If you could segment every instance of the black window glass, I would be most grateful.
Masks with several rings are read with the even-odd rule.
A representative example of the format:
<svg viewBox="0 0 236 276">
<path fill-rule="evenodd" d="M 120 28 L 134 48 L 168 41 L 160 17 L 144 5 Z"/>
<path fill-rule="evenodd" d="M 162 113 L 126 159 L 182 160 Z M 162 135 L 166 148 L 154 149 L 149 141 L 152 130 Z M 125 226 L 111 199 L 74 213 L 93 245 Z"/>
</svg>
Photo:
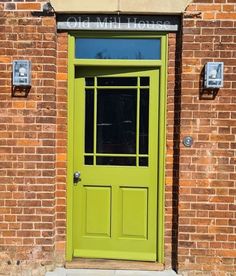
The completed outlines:
<svg viewBox="0 0 236 276">
<path fill-rule="evenodd" d="M 87 86 L 94 86 L 94 78 L 86 77 L 88 78 L 85 78 L 86 87 Z"/>
<path fill-rule="evenodd" d="M 93 165 L 93 156 L 86 156 L 84 157 L 85 163 L 84 161 L 85 165 Z"/>
<path fill-rule="evenodd" d="M 135 77 L 103 77 L 99 78 L 98 76 L 97 85 L 100 86 L 137 86 L 137 78 Z"/>
<path fill-rule="evenodd" d="M 141 77 L 140 80 L 140 85 L 143 86 L 149 86 L 149 77 Z"/>
<path fill-rule="evenodd" d="M 132 154 L 136 153 L 136 124 L 137 102 L 137 89 L 98 89 L 97 100 L 97 153 L 127 153 Z"/>
<path fill-rule="evenodd" d="M 92 89 L 86 89 L 85 92 L 85 99 L 86 103 L 85 110 L 85 153 L 93 153 L 94 135 L 94 90 Z"/>
<path fill-rule="evenodd" d="M 96 160 L 96 164 L 99 165 L 103 165 L 120 166 L 136 166 L 136 158 L 134 157 L 97 157 Z"/>
<path fill-rule="evenodd" d="M 148 165 L 148 157 L 140 157 L 139 160 L 139 166 L 143 166 L 147 167 Z"/>
<path fill-rule="evenodd" d="M 140 129 L 139 138 L 140 142 L 139 147 L 139 153 L 142 154 L 148 154 L 148 140 L 149 120 L 149 89 L 141 89 L 140 92 Z"/>
</svg>

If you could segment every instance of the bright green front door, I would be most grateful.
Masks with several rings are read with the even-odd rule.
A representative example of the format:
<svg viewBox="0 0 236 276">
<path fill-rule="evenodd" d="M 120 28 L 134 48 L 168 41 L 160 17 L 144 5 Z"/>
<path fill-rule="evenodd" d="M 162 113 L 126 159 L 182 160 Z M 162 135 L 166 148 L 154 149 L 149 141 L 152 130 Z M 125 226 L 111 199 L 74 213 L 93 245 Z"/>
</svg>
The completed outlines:
<svg viewBox="0 0 236 276">
<path fill-rule="evenodd" d="M 74 116 L 74 172 L 79 171 L 80 179 L 74 183 L 73 198 L 73 227 L 72 231 L 73 257 L 121 259 L 153 261 L 157 260 L 157 170 L 158 122 L 159 68 L 152 68 L 76 67 L 75 79 Z"/>
</svg>

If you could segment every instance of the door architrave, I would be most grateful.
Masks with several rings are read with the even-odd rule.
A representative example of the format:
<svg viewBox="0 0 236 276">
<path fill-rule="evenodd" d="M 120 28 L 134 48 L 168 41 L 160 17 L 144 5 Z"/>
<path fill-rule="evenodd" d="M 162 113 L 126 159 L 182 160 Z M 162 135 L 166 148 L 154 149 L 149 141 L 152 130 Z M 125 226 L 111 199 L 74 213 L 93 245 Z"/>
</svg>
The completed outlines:
<svg viewBox="0 0 236 276">
<path fill-rule="evenodd" d="M 168 33 L 136 32 L 117 33 L 111 32 L 94 32 L 73 32 L 68 35 L 68 80 L 67 121 L 68 133 L 67 138 L 68 142 L 67 147 L 67 201 L 66 216 L 67 220 L 66 227 L 66 261 L 70 262 L 73 258 L 72 230 L 73 221 L 72 217 L 73 211 L 73 149 L 74 140 L 73 142 L 74 110 L 74 92 L 75 86 L 74 82 L 75 76 L 75 66 L 97 66 L 138 67 L 160 67 L 160 73 L 159 118 L 161 118 L 158 123 L 159 134 L 157 138 L 158 140 L 158 152 L 157 199 L 157 262 L 164 263 L 164 198 L 165 176 L 165 159 L 166 137 L 166 113 L 167 91 L 167 64 L 168 42 Z M 161 60 L 95 60 L 75 59 L 75 42 L 76 36 L 85 37 L 106 37 L 119 38 L 117 37 L 128 38 L 132 37 L 139 38 L 161 38 Z"/>
</svg>

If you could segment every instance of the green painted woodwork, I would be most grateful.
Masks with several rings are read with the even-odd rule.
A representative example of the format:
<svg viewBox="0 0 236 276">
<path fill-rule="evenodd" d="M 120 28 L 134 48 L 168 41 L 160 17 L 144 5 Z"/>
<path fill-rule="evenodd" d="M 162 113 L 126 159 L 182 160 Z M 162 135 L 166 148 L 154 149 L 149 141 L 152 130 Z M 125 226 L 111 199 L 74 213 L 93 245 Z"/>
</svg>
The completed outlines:
<svg viewBox="0 0 236 276">
<path fill-rule="evenodd" d="M 148 229 L 147 225 L 148 217 L 147 218 L 148 210 L 148 188 L 134 188 L 121 187 L 119 193 L 119 204 L 118 209 L 120 210 L 119 214 L 120 224 L 120 236 L 122 237 L 133 238 L 148 239 Z"/>
<path fill-rule="evenodd" d="M 157 181 L 156 177 L 157 173 L 157 142 L 158 126 L 156 123 L 158 119 L 159 69 L 137 68 L 104 68 L 88 68 L 78 68 L 75 81 L 74 124 L 74 171 L 80 170 L 81 174 L 81 181 L 74 187 L 73 208 L 73 240 L 74 256 L 78 257 L 111 258 L 137 260 L 156 261 L 156 255 L 157 191 Z M 129 166 L 114 166 L 84 165 L 84 146 L 85 128 L 84 124 L 85 120 L 85 77 L 92 77 L 90 76 L 121 77 L 150 77 L 150 84 L 149 137 L 149 167 Z M 95 97 L 95 104 L 94 121 L 97 122 L 97 101 Z M 94 147 L 96 155 L 96 123 L 94 129 Z M 137 124 L 137 141 L 140 139 L 138 134 L 139 124 Z M 138 160 L 138 147 L 136 147 L 136 157 Z M 136 87 L 138 96 L 140 92 L 139 86 Z M 139 100 L 137 102 L 138 110 L 140 105 Z M 121 156 L 118 154 L 112 154 L 112 156 Z M 139 119 L 139 111 L 137 115 Z"/>
<path fill-rule="evenodd" d="M 84 231 L 85 236 L 89 236 L 93 237 L 98 236 L 103 236 L 110 237 L 111 235 L 111 187 L 98 187 L 96 186 L 92 187 L 88 187 L 84 186 L 83 196 L 85 200 L 84 201 L 85 205 L 82 207 L 84 211 L 85 220 Z"/>
<path fill-rule="evenodd" d="M 164 206 L 165 184 L 165 168 L 166 146 L 166 123 L 167 101 L 167 83 L 168 69 L 167 65 L 168 57 L 168 42 L 167 38 L 162 41 L 162 45 L 163 49 L 161 58 L 164 63 L 161 69 L 160 84 L 160 92 L 161 90 L 159 101 L 159 124 L 158 147 L 158 196 L 158 209 L 157 207 L 158 213 L 158 224 L 157 241 L 158 239 L 157 248 L 157 260 L 162 263 L 164 263 L 164 218 L 165 210 Z"/>
<path fill-rule="evenodd" d="M 74 98 L 74 64 L 73 62 L 75 53 L 74 46 L 75 41 L 74 36 L 69 36 L 68 47 L 68 116 L 68 135 L 67 137 L 68 141 L 67 156 L 68 154 L 67 171 L 67 213 L 67 217 L 66 240 L 66 260 L 71 261 L 73 256 L 72 233 L 72 229 L 73 221 L 72 217 L 73 211 L 73 170 L 74 170 L 73 161 L 74 157 L 73 156 L 73 142 L 74 142 L 73 138 L 74 128 L 73 130 L 74 114 L 74 110 L 73 106 Z"/>
<path fill-rule="evenodd" d="M 138 260 L 155 261 L 164 262 L 164 166 L 165 154 L 166 70 L 166 46 L 167 40 L 165 35 L 158 36 L 150 35 L 161 38 L 161 57 L 160 61 L 76 60 L 74 56 L 74 46 L 75 40 L 73 34 L 69 38 L 69 60 L 68 73 L 69 77 L 68 98 L 68 150 L 67 203 L 67 251 L 66 257 L 68 261 L 77 256 L 95 258 L 108 258 Z M 88 76 L 147 76 L 151 78 L 150 90 L 149 155 L 149 167 L 114 166 L 84 165 L 84 149 L 85 96 L 84 92 L 85 84 L 84 79 Z M 73 186 L 73 172 L 77 170 L 81 171 L 81 180 L 77 186 Z M 137 151 L 133 156 L 138 160 L 139 155 Z M 94 156 L 107 156 L 108 154 L 96 154 Z M 75 68 L 78 73 L 74 81 Z M 127 156 L 127 154 L 119 154 L 116 156 Z M 107 37 L 111 34 L 100 34 Z M 96 139 L 93 146 L 96 148 Z M 138 94 L 141 91 L 138 86 Z M 96 109 L 96 99 L 94 105 Z M 126 35 L 118 34 L 124 37 Z M 137 142 L 139 138 L 137 133 Z"/>
</svg>

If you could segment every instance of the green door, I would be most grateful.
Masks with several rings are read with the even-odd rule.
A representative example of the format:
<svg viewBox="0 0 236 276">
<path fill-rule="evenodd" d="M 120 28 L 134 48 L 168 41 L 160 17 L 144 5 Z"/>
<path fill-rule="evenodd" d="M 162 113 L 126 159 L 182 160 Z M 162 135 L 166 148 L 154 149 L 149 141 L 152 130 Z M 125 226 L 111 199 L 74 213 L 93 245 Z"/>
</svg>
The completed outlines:
<svg viewBox="0 0 236 276">
<path fill-rule="evenodd" d="M 152 68 L 76 67 L 75 74 L 74 129 L 74 172 L 79 172 L 79 179 L 74 179 L 73 202 L 73 227 L 72 231 L 73 257 L 120 259 L 152 261 L 157 260 L 157 171 L 158 119 L 159 68 Z"/>
</svg>

